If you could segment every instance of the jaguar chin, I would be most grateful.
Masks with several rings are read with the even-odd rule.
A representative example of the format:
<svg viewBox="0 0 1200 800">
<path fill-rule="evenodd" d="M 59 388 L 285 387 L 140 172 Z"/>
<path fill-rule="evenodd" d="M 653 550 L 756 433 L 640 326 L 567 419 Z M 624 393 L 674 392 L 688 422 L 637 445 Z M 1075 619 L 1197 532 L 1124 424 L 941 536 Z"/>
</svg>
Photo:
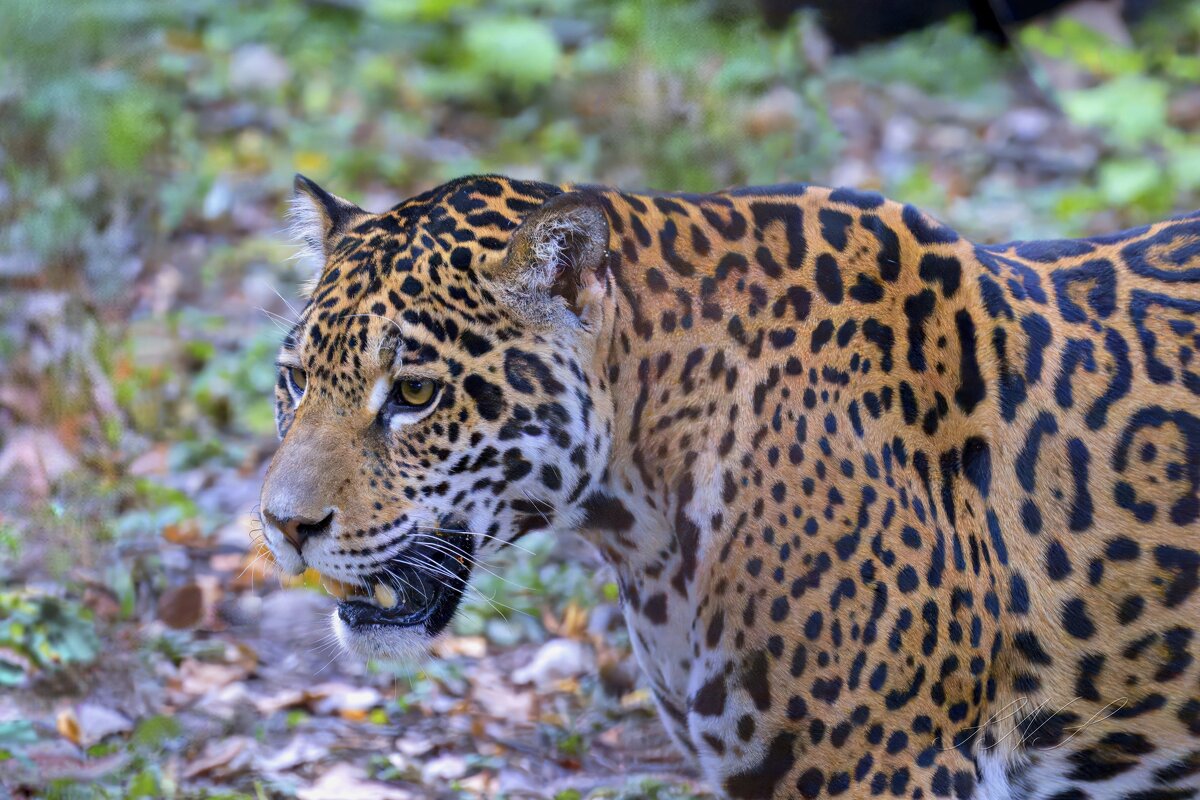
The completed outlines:
<svg viewBox="0 0 1200 800">
<path fill-rule="evenodd" d="M 446 628 L 457 610 L 471 577 L 474 539 L 462 533 L 440 534 L 438 543 L 417 542 L 379 566 L 374 573 L 362 576 L 358 584 L 326 581 L 326 588 L 339 599 L 331 623 L 339 643 L 347 650 L 363 658 L 410 659 L 420 657 Z"/>
</svg>

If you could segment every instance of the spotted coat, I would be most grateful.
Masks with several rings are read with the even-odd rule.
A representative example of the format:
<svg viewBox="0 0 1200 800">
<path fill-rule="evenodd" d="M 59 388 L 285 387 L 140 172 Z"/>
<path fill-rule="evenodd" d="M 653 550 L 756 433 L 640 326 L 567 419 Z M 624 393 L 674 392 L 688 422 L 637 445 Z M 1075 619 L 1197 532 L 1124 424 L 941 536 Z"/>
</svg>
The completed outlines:
<svg viewBox="0 0 1200 800">
<path fill-rule="evenodd" d="M 1200 792 L 1200 667 L 1196 664 L 1200 565 L 1200 215 L 1091 239 L 975 245 L 915 208 L 865 192 L 794 184 L 699 195 L 629 194 L 602 187 L 558 187 L 489 176 L 457 180 L 377 216 L 356 211 L 345 225 L 325 224 L 323 272 L 284 353 L 307 364 L 310 397 L 296 409 L 281 372 L 279 419 L 287 449 L 295 420 L 308 416 L 327 450 L 346 450 L 324 486 L 353 523 L 321 570 L 352 579 L 403 547 L 406 527 L 415 516 L 462 515 L 482 556 L 534 528 L 583 531 L 616 569 L 631 637 L 669 732 L 715 787 L 731 798 L 901 797 L 1186 799 Z M 404 358 L 434 372 L 445 388 L 435 412 L 396 433 L 371 432 L 365 403 L 383 362 L 373 354 L 394 327 Z"/>
</svg>

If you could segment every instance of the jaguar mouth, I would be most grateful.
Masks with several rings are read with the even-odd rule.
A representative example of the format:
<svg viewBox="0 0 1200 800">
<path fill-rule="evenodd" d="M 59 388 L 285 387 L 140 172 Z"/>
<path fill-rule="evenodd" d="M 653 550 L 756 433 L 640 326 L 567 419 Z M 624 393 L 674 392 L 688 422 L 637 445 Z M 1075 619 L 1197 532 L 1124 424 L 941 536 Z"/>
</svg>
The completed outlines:
<svg viewBox="0 0 1200 800">
<path fill-rule="evenodd" d="M 439 530 L 418 539 L 371 573 L 362 577 L 360 584 L 354 585 L 327 578 L 321 581 L 326 590 L 339 600 L 336 611 L 339 619 L 352 632 L 365 632 L 379 628 L 422 629 L 429 636 L 436 636 L 448 625 L 460 603 L 470 577 L 475 537 L 461 533 Z M 368 595 L 366 586 L 372 587 Z"/>
</svg>

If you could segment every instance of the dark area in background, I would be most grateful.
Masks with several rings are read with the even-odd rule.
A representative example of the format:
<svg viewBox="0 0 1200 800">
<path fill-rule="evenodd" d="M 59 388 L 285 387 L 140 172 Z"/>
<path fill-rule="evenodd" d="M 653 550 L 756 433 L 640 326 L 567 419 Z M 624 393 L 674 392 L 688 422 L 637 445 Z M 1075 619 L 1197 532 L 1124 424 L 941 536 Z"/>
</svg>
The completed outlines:
<svg viewBox="0 0 1200 800">
<path fill-rule="evenodd" d="M 840 50 L 847 50 L 899 36 L 937 23 L 955 15 L 968 15 L 977 33 L 999 44 L 1009 44 L 1015 26 L 1049 14 L 1069 4 L 1069 0 L 757 0 L 767 25 L 774 29 L 781 29 L 800 11 L 810 9 L 814 11 L 821 26 Z M 1155 0 L 1122 0 L 1116 5 L 1124 22 L 1135 23 L 1151 10 Z"/>
</svg>

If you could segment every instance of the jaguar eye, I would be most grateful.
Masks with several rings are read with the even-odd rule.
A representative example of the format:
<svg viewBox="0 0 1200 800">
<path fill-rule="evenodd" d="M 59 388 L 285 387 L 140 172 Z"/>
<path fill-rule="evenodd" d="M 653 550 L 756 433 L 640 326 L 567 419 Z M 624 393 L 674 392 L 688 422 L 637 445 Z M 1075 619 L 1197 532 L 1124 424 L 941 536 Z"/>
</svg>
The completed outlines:
<svg viewBox="0 0 1200 800">
<path fill-rule="evenodd" d="M 307 375 L 305 371 L 296 367 L 287 367 L 288 382 L 294 396 L 297 401 L 302 398 L 305 392 L 307 383 Z"/>
<path fill-rule="evenodd" d="M 435 397 L 437 386 L 436 382 L 426 379 L 404 379 L 397 382 L 393 388 L 392 397 L 393 406 L 401 410 L 413 410 L 427 407 Z"/>
</svg>

